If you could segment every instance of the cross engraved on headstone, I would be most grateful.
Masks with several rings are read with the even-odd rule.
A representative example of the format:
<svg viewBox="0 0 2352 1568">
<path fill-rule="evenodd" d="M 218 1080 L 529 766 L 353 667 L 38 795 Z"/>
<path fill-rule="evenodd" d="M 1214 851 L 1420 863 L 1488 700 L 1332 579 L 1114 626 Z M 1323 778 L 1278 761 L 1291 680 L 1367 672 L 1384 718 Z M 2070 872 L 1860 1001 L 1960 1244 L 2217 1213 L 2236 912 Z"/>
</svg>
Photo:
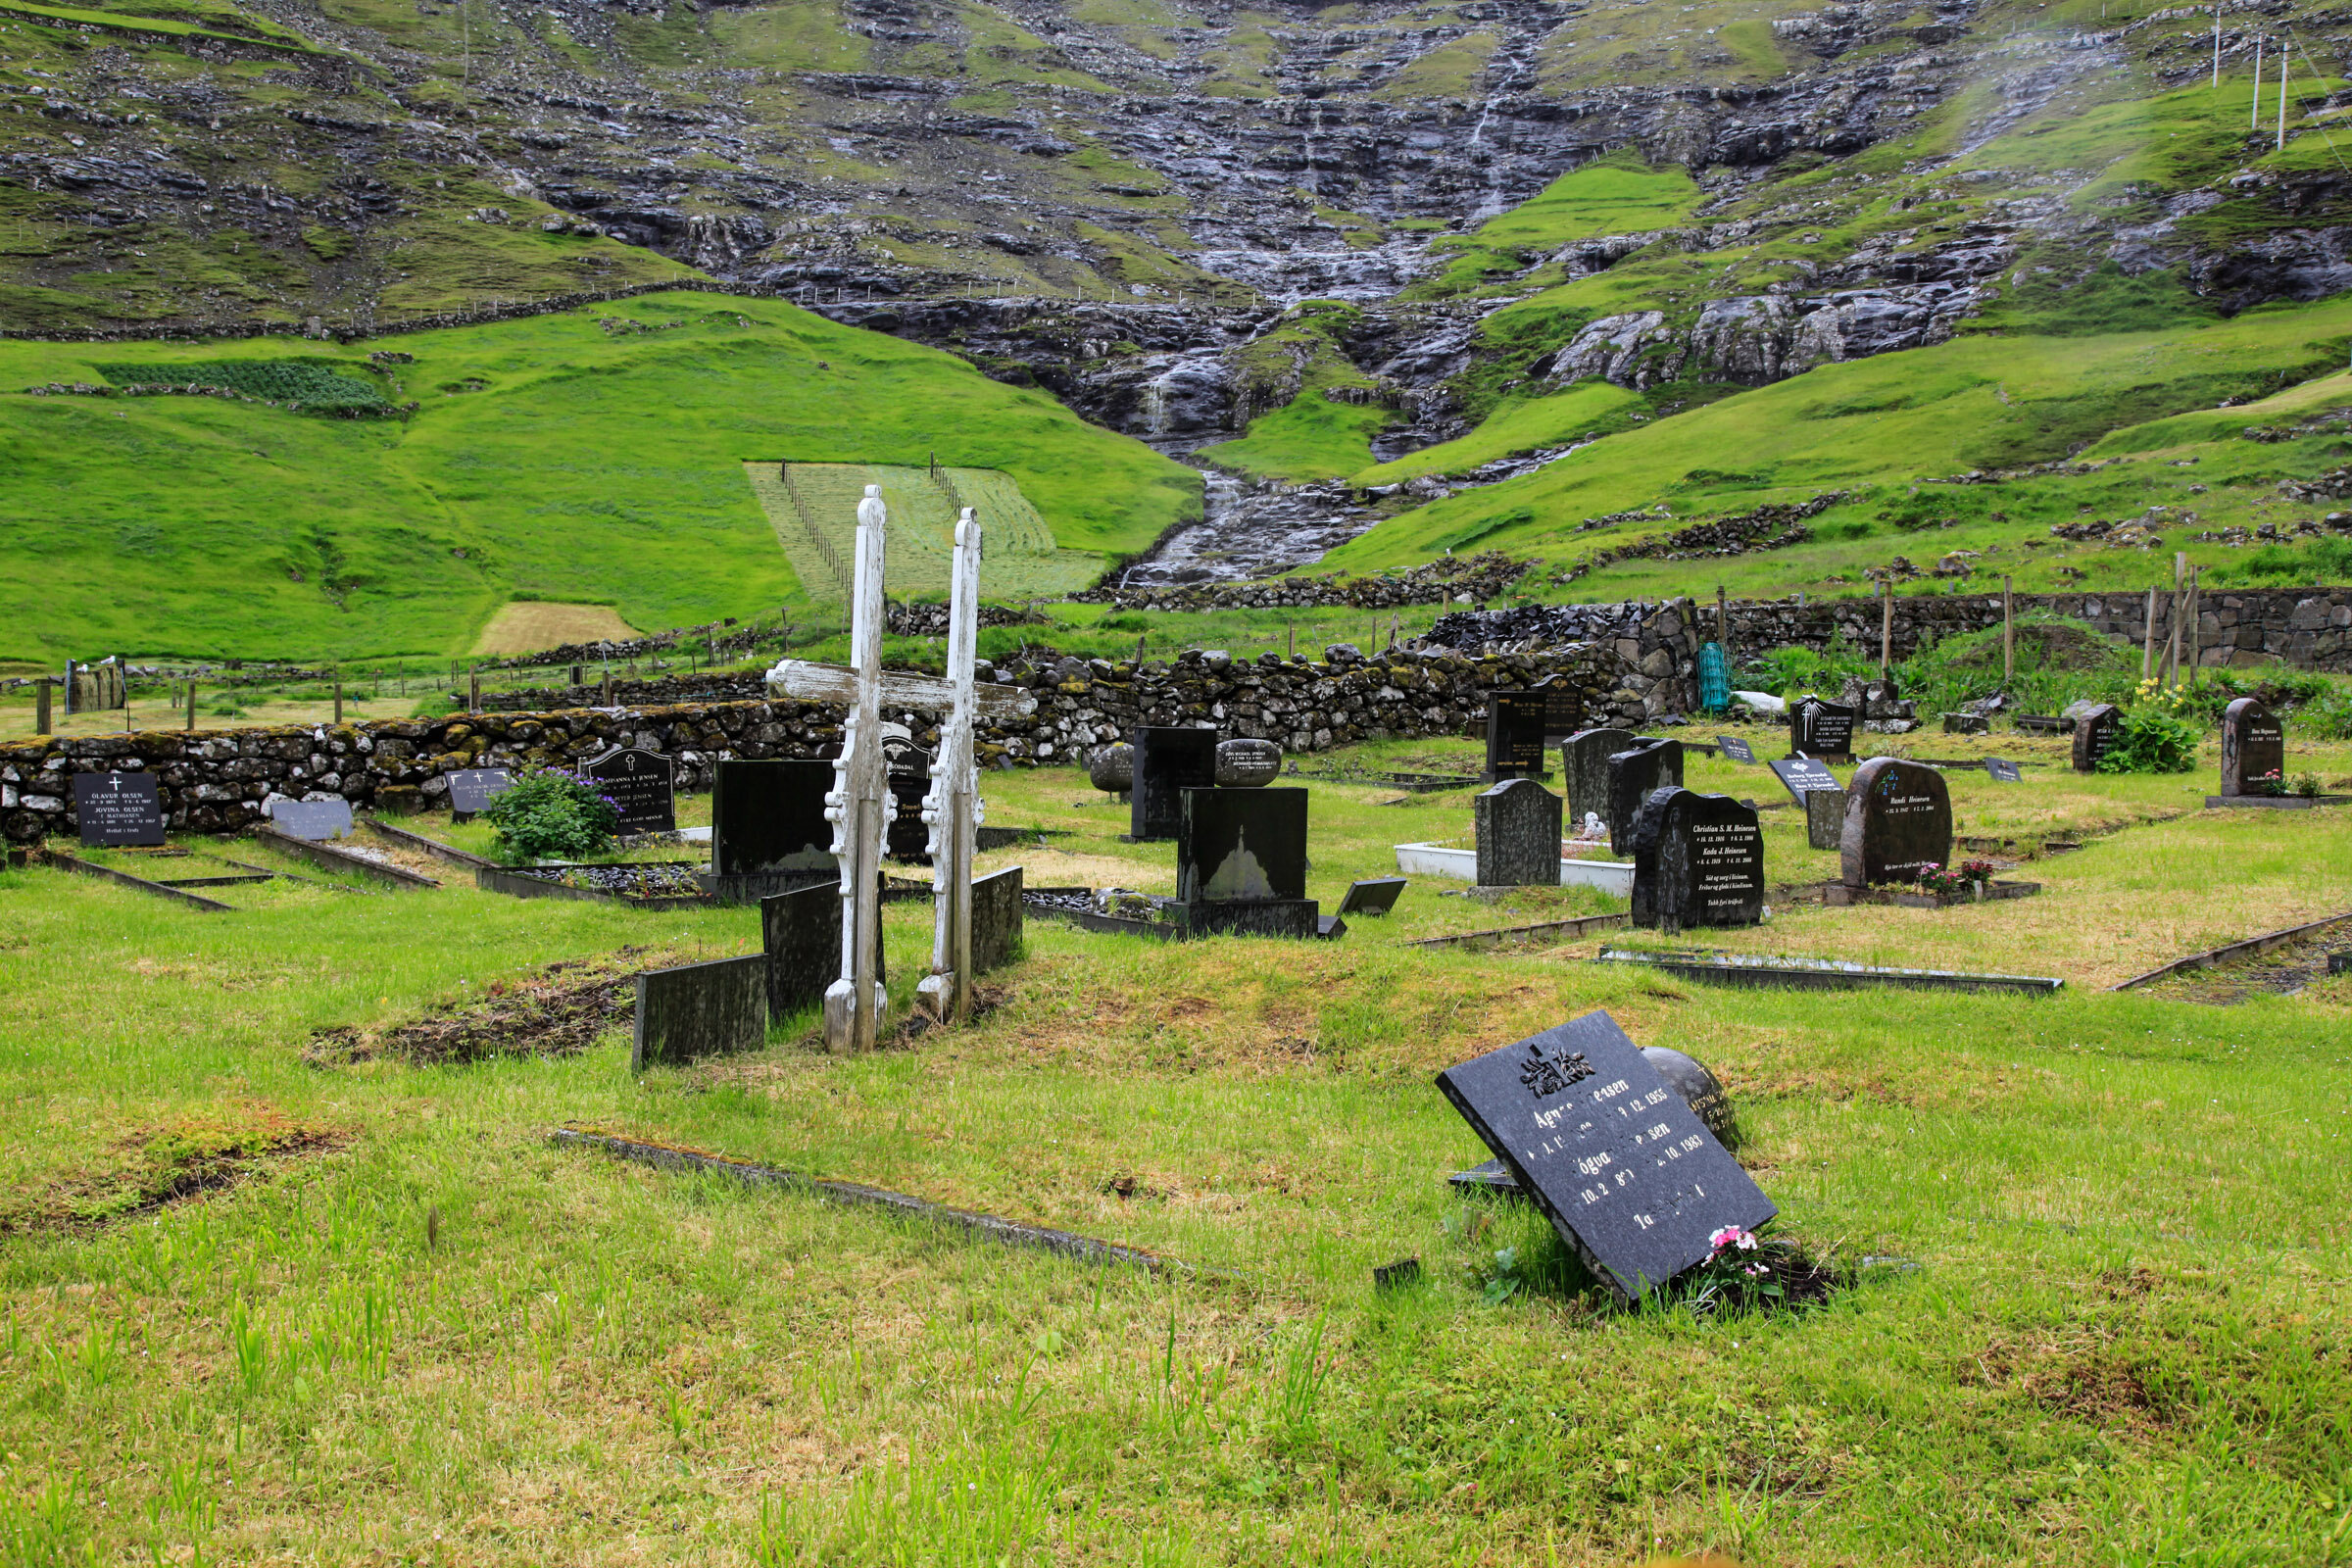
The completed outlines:
<svg viewBox="0 0 2352 1568">
<path fill-rule="evenodd" d="M 964 508 L 956 524 L 951 573 L 951 596 L 946 676 L 951 698 L 930 770 L 931 788 L 922 805 L 922 818 L 930 827 L 929 851 L 934 868 L 935 928 L 930 973 L 918 983 L 917 993 L 936 1018 L 961 1023 L 968 1017 L 973 967 L 971 865 L 977 828 L 983 819 L 974 757 L 976 642 L 982 531 L 972 509 Z"/>
</svg>

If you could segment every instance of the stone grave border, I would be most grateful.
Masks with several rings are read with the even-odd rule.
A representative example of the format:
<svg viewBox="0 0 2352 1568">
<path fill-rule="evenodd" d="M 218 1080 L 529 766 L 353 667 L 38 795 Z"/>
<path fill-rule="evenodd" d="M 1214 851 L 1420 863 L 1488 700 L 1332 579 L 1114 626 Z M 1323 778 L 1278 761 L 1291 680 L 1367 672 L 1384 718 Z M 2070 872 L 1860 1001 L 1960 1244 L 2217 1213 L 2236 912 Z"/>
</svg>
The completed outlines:
<svg viewBox="0 0 2352 1568">
<path fill-rule="evenodd" d="M 64 870 L 112 882 L 157 896 L 177 901 L 207 912 L 237 912 L 234 906 L 171 886 L 83 860 L 62 851 L 43 850 L 42 862 Z"/>
<path fill-rule="evenodd" d="M 2279 809 L 2306 809 L 2352 803 L 2352 795 L 2325 794 L 2314 797 L 2292 796 L 2205 796 L 2204 809 L 2248 808 Z"/>
<path fill-rule="evenodd" d="M 2187 973 L 2266 954 L 2300 937 L 2339 923 L 2352 920 L 2352 910 L 2266 933 L 2182 957 L 2106 988 L 2110 993 L 2135 989 L 2179 973 Z"/>
<path fill-rule="evenodd" d="M 486 864 L 474 868 L 476 888 L 522 899 L 549 898 L 607 904 L 648 911 L 695 907 L 719 907 L 717 902 L 703 894 L 638 898 L 598 889 L 571 887 L 546 874 L 589 867 L 605 868 L 682 863 L 662 861 L 624 862 L 559 862 L 528 867 L 511 867 Z"/>
<path fill-rule="evenodd" d="M 1330 770 L 1304 771 L 1294 762 L 1286 766 L 1282 776 L 1317 781 L 1396 790 L 1411 794 L 1435 793 L 1481 786 L 1484 781 L 1479 775 L 1453 775 L 1402 772 L 1350 774 Z"/>
<path fill-rule="evenodd" d="M 304 876 L 283 870 L 238 860 L 222 855 L 223 862 L 243 870 L 266 873 L 269 877 L 296 882 L 307 886 L 322 888 L 331 891 L 363 896 L 373 896 L 373 890 Z"/>
<path fill-rule="evenodd" d="M 1843 960 L 1681 950 L 1664 952 L 1605 948 L 1590 961 L 1654 967 L 1681 977 L 1753 988 L 1782 987 L 1806 990 L 1847 990 L 1882 984 L 1905 989 L 2004 992 L 2034 996 L 2053 995 L 2065 987 L 2063 978 L 1971 973 L 1858 964 Z"/>
<path fill-rule="evenodd" d="M 1483 951 L 1508 946 L 1532 947 L 1548 946 L 1579 939 L 1587 932 L 1622 924 L 1631 919 L 1628 913 L 1614 912 L 1411 940 L 1397 944 L 1401 947 L 1431 949 L 1455 948 Z"/>
<path fill-rule="evenodd" d="M 266 823 L 256 823 L 252 835 L 256 841 L 329 870 L 354 872 L 397 888 L 437 889 L 442 885 L 436 880 L 337 849 L 327 844 L 304 840 L 279 831 Z"/>
<path fill-rule="evenodd" d="M 1197 1276 L 1201 1271 L 1150 1251 L 1063 1231 L 1005 1220 L 993 1215 L 950 1207 L 910 1196 L 855 1183 L 821 1179 L 750 1163 L 704 1152 L 566 1126 L 548 1135 L 557 1147 L 596 1151 L 662 1170 L 724 1175 L 751 1187 L 774 1187 L 848 1207 L 879 1208 L 909 1220 L 928 1220 L 965 1233 L 968 1238 L 1046 1251 L 1080 1261 L 1128 1264 L 1152 1272 Z"/>
</svg>

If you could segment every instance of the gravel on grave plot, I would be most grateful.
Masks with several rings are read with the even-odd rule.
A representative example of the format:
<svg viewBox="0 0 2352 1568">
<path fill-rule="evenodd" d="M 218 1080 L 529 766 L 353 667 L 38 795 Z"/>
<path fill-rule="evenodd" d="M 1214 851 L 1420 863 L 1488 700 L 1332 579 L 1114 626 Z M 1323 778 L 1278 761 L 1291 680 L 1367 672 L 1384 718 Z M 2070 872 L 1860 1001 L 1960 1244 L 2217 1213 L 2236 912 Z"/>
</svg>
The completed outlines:
<svg viewBox="0 0 2352 1568">
<path fill-rule="evenodd" d="M 2294 996 L 2314 985 L 2329 982 L 2328 955 L 2352 952 L 2352 921 L 2264 954 L 2172 976 L 2135 989 L 2133 994 L 2213 1005 L 2231 1005 L 2264 996 Z"/>
<path fill-rule="evenodd" d="M 565 885 L 632 898 L 668 898 L 701 896 L 702 890 L 696 879 L 697 863 L 689 861 L 575 866 L 555 873 L 552 868 L 539 868 L 537 874 L 549 874 Z"/>
</svg>

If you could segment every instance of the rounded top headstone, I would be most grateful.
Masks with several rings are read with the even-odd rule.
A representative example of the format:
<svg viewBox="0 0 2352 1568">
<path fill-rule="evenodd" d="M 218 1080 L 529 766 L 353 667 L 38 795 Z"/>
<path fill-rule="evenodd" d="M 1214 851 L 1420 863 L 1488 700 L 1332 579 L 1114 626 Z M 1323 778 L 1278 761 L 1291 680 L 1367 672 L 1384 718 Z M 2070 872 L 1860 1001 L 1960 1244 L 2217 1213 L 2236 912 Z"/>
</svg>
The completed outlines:
<svg viewBox="0 0 2352 1568">
<path fill-rule="evenodd" d="M 1686 1054 L 1671 1048 L 1648 1046 L 1641 1048 L 1642 1055 L 1676 1093 L 1680 1095 L 1726 1151 L 1736 1151 L 1741 1139 L 1730 1098 L 1718 1079 L 1702 1064 Z"/>
<path fill-rule="evenodd" d="M 1270 783 L 1280 772 L 1283 753 L 1270 739 L 1237 738 L 1222 741 L 1216 747 L 1215 781 L 1219 787 L 1257 788 Z"/>
<path fill-rule="evenodd" d="M 1840 846 L 1842 882 L 1853 887 L 1914 883 L 1923 867 L 1948 865 L 1952 847 L 1952 812 L 1947 786 L 1940 770 L 1892 757 L 1866 760 L 1856 770 L 1848 786 Z"/>
<path fill-rule="evenodd" d="M 1098 747 L 1089 759 L 1089 781 L 1099 790 L 1108 793 L 1126 792 L 1133 787 L 1134 748 L 1124 741 Z"/>
</svg>

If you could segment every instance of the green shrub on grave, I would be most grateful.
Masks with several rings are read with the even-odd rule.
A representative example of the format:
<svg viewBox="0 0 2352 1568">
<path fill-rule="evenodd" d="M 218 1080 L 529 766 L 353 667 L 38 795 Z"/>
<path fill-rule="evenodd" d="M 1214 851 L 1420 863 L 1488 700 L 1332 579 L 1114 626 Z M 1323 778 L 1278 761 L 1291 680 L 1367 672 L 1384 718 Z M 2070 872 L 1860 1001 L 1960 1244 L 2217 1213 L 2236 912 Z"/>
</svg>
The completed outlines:
<svg viewBox="0 0 2352 1568">
<path fill-rule="evenodd" d="M 2184 689 L 2162 690 L 2153 678 L 2137 686 L 2132 703 L 2122 713 L 2113 745 L 2098 760 L 2098 772 L 2159 774 L 2186 772 L 2194 769 L 2200 729 L 2189 716 L 2191 699 Z"/>
<path fill-rule="evenodd" d="M 496 831 L 498 853 L 512 864 L 526 864 L 538 858 L 577 859 L 605 851 L 612 843 L 619 824 L 615 805 L 590 780 L 563 769 L 526 770 L 482 810 Z"/>
</svg>

